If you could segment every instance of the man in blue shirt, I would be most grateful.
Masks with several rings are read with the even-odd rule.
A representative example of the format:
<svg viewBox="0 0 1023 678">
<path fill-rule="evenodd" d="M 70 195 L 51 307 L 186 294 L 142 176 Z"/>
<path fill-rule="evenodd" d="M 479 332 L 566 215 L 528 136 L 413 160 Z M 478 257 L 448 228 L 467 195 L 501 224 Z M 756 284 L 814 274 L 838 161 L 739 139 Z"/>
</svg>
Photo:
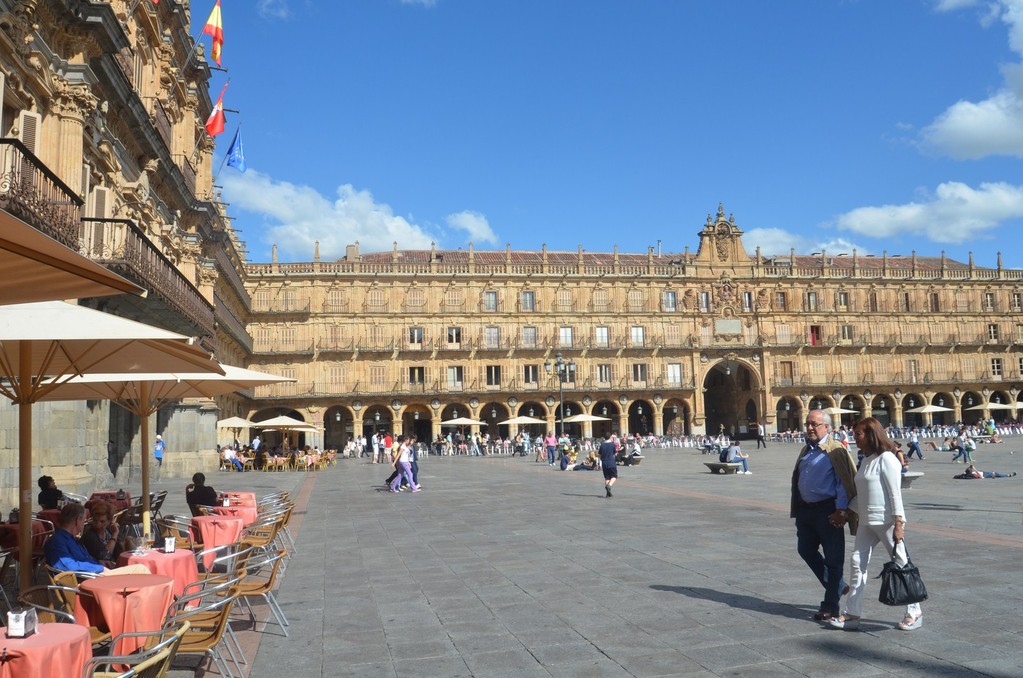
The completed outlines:
<svg viewBox="0 0 1023 678">
<path fill-rule="evenodd" d="M 154 455 L 158 468 L 162 466 L 165 448 L 165 443 L 163 440 L 161 435 L 156 435 L 154 450 Z"/>
<path fill-rule="evenodd" d="M 55 532 L 43 547 L 47 564 L 51 567 L 61 571 L 71 571 L 98 574 L 108 572 L 107 568 L 94 559 L 76 537 L 83 530 L 85 522 L 84 507 L 76 503 L 68 503 L 62 508 Z"/>
<path fill-rule="evenodd" d="M 830 418 L 821 410 L 812 410 L 806 417 L 806 441 L 794 468 L 792 479 L 791 517 L 795 518 L 798 552 L 825 589 L 824 599 L 813 619 L 826 622 L 839 614 L 839 599 L 847 588 L 842 576 L 845 561 L 844 550 L 845 544 L 843 527 L 848 524 L 852 534 L 856 533 L 857 515 L 848 510 L 849 503 L 856 493 L 854 481 L 856 470 L 855 463 L 846 448 L 830 434 Z"/>
</svg>

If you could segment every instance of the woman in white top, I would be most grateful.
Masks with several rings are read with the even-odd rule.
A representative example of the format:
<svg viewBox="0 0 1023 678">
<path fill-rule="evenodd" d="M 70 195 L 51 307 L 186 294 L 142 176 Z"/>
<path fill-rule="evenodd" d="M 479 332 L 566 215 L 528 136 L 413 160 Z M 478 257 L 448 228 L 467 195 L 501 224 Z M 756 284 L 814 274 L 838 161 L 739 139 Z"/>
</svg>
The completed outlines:
<svg viewBox="0 0 1023 678">
<path fill-rule="evenodd" d="M 908 560 L 904 542 L 904 512 L 901 493 L 901 464 L 894 453 L 895 445 L 876 418 L 869 417 L 856 422 L 853 432 L 854 438 L 865 456 L 855 477 L 856 495 L 849 507 L 861 517 L 851 557 L 851 574 L 845 614 L 828 621 L 833 627 L 853 630 L 859 627 L 868 568 L 873 549 L 879 543 L 883 545 L 889 557 L 901 566 Z M 907 605 L 904 619 L 897 625 L 900 630 L 912 630 L 922 627 L 922 611 L 919 603 Z"/>
</svg>

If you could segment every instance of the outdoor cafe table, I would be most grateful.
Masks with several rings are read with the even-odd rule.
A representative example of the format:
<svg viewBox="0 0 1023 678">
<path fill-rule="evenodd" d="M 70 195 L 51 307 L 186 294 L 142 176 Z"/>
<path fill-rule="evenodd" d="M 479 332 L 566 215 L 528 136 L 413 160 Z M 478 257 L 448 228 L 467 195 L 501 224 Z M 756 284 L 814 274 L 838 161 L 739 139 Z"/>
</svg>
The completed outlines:
<svg viewBox="0 0 1023 678">
<path fill-rule="evenodd" d="M 2 523 L 0 526 L 0 548 L 4 549 L 15 548 L 20 544 L 19 529 L 18 523 Z M 41 549 L 43 545 L 43 539 L 40 535 L 44 534 L 49 530 L 49 526 L 45 523 L 39 520 L 32 520 L 33 548 L 37 548 Z"/>
<path fill-rule="evenodd" d="M 112 491 L 99 491 L 91 494 L 86 505 L 86 509 L 91 509 L 91 505 L 97 501 L 102 501 L 111 505 L 112 511 L 115 512 L 129 508 L 132 504 L 131 495 L 127 492 L 124 493 L 124 499 L 117 499 L 117 493 Z"/>
<path fill-rule="evenodd" d="M 127 632 L 159 630 L 163 625 L 169 607 L 173 599 L 174 580 L 168 576 L 149 574 L 124 574 L 103 576 L 81 582 L 80 589 L 91 595 L 85 596 L 76 596 L 74 616 L 78 624 L 106 629 L 114 636 Z M 143 646 L 147 640 L 143 637 L 130 637 L 120 640 L 112 650 L 113 655 L 126 655 Z"/>
<path fill-rule="evenodd" d="M 140 564 L 149 569 L 152 574 L 170 577 L 174 580 L 173 589 L 174 596 L 181 596 L 187 586 L 199 580 L 199 572 L 193 552 L 187 549 L 177 549 L 171 553 L 166 553 L 161 550 L 152 549 L 140 554 L 130 551 L 125 551 L 120 554 L 118 560 L 118 566 Z"/>
<path fill-rule="evenodd" d="M 233 506 L 237 505 L 242 506 L 257 506 L 257 500 L 254 492 L 222 492 L 220 496 L 230 498 L 230 504 Z"/>
<path fill-rule="evenodd" d="M 225 515 L 207 515 L 192 518 L 192 524 L 202 538 L 203 549 L 207 550 L 220 546 L 236 544 L 245 525 L 245 521 L 242 517 Z M 217 554 L 210 553 L 203 556 L 203 564 L 208 572 Z"/>
<path fill-rule="evenodd" d="M 209 507 L 211 511 L 219 515 L 226 516 L 233 516 L 243 518 L 245 527 L 257 521 L 258 517 L 258 509 L 254 506 L 235 506 L 233 505 L 228 507 L 220 506 Z"/>
<path fill-rule="evenodd" d="M 93 657 L 89 629 L 81 625 L 60 623 L 39 623 L 35 634 L 26 638 L 6 638 L 6 628 L 0 629 L 0 678 L 35 678 L 76 677 L 80 676 L 87 661 Z"/>
</svg>

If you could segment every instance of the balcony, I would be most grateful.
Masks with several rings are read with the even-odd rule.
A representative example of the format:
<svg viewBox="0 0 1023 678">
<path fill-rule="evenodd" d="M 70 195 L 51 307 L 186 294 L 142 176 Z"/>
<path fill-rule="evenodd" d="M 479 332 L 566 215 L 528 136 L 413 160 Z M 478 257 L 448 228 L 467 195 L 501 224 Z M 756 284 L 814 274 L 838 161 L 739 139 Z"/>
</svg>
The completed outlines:
<svg viewBox="0 0 1023 678">
<path fill-rule="evenodd" d="M 253 353 L 253 341 L 251 337 L 248 333 L 244 324 L 237 319 L 230 311 L 230 307 L 219 298 L 215 296 L 216 306 L 215 317 L 219 327 L 223 329 L 229 334 L 249 353 Z"/>
<path fill-rule="evenodd" d="M 146 306 L 151 307 L 156 299 L 185 318 L 195 331 L 181 332 L 211 338 L 215 333 L 215 311 L 213 306 L 161 251 L 157 249 L 133 222 L 123 219 L 87 219 L 81 219 L 82 252 L 90 258 L 144 287 L 149 291 Z M 131 303 L 118 298 L 107 303 Z M 157 308 L 149 308 L 150 313 L 159 313 Z M 167 325 L 165 318 L 161 318 L 159 324 Z"/>
<path fill-rule="evenodd" d="M 346 339 L 348 340 L 339 339 L 321 338 L 317 345 L 317 350 L 321 353 L 344 353 L 354 351 L 354 339 Z"/>
<path fill-rule="evenodd" d="M 81 199 L 17 139 L 0 139 L 0 206 L 48 236 L 75 251 L 79 250 L 79 234 Z"/>
<path fill-rule="evenodd" d="M 253 353 L 258 355 L 262 354 L 283 355 L 306 355 L 312 353 L 314 344 L 311 340 L 299 341 L 289 341 L 276 339 L 269 341 L 255 341 L 253 347 Z"/>
<path fill-rule="evenodd" d="M 307 297 L 306 299 L 277 299 L 271 300 L 253 299 L 252 314 L 258 314 L 278 315 L 291 314 L 309 314 L 311 305 L 310 301 Z"/>
</svg>

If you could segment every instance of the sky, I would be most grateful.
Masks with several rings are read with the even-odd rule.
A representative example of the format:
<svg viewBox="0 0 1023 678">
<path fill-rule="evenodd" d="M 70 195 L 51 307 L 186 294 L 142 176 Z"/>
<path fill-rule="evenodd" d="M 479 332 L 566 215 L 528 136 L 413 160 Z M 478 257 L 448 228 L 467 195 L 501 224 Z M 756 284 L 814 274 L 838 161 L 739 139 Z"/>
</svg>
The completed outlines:
<svg viewBox="0 0 1023 678">
<path fill-rule="evenodd" d="M 221 0 L 224 33 L 223 68 L 209 83 L 213 100 L 226 80 L 227 129 L 217 137 L 216 169 L 240 124 L 247 171 L 222 166 L 216 180 L 252 262 L 268 262 L 275 243 L 280 261 L 311 261 L 317 240 L 323 261 L 344 257 L 346 245 L 359 241 L 361 252 L 419 248 L 540 249 L 593 252 L 696 251 L 699 231 L 720 203 L 744 232 L 744 245 L 765 255 L 813 252 L 941 256 L 993 266 L 1000 250 L 1006 267 L 1023 268 L 1019 232 L 1023 219 L 1023 0 L 344 0 Z M 198 35 L 214 0 L 192 0 L 193 37 Z"/>
</svg>

